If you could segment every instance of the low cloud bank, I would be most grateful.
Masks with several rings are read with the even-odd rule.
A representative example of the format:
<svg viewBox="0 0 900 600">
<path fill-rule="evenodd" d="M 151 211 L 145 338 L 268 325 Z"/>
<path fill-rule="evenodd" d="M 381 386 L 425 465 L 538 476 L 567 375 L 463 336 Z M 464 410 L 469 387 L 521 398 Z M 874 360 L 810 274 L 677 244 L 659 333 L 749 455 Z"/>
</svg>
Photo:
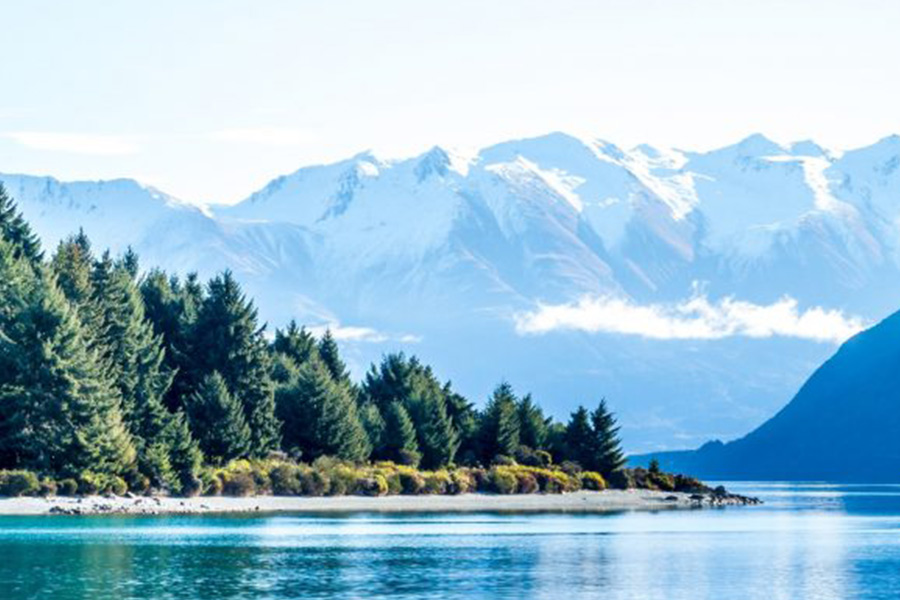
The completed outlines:
<svg viewBox="0 0 900 600">
<path fill-rule="evenodd" d="M 574 330 L 595 333 L 616 333 L 663 340 L 716 339 L 739 336 L 752 338 L 787 337 L 834 343 L 840 343 L 866 327 L 866 323 L 860 318 L 846 315 L 841 311 L 814 307 L 800 312 L 797 300 L 786 296 L 771 304 L 760 305 L 727 297 L 714 303 L 702 294 L 679 303 L 639 305 L 629 300 L 615 297 L 583 298 L 577 302 L 558 305 L 540 305 L 537 310 L 515 315 L 516 331 L 522 335 L 542 334 L 562 330 Z"/>
</svg>

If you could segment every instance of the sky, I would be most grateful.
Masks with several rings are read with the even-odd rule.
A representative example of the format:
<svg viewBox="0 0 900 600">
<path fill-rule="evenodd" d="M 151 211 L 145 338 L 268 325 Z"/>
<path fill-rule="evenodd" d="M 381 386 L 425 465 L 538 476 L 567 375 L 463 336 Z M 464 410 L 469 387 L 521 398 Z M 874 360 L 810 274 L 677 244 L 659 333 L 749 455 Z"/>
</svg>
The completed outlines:
<svg viewBox="0 0 900 600">
<path fill-rule="evenodd" d="M 418 154 L 433 146 L 472 149 L 505 140 L 558 131 L 603 138 L 627 147 L 641 143 L 700 150 L 726 145 L 756 131 L 783 142 L 812 138 L 835 150 L 857 147 L 900 131 L 900 35 L 900 3 L 893 0 L 555 0 L 551 2 L 492 0 L 169 1 L 93 0 L 15 2 L 1 0 L 4 26 L 0 41 L 0 172 L 46 174 L 63 179 L 136 178 L 190 202 L 238 202 L 276 176 L 306 165 L 340 160 L 367 149 L 389 158 Z"/>
</svg>

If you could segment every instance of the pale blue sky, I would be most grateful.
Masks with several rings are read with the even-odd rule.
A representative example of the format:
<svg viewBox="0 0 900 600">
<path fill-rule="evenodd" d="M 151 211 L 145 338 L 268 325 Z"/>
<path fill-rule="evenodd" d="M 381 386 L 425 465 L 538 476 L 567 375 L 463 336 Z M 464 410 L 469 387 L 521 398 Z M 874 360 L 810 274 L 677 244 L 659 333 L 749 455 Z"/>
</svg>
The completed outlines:
<svg viewBox="0 0 900 600">
<path fill-rule="evenodd" d="M 812 137 L 836 149 L 859 146 L 900 130 L 900 2 L 889 0 L 598 0 L 512 1 L 498 0 L 158 1 L 3 1 L 0 40 L 0 171 L 52 174 L 62 178 L 135 177 L 191 201 L 235 201 L 277 176 L 305 164 L 334 160 L 370 148 L 387 156 L 410 155 L 434 145 L 469 147 L 555 130 L 595 135 L 627 146 L 643 142 L 700 149 L 728 143 L 757 130 L 783 141 Z"/>
</svg>

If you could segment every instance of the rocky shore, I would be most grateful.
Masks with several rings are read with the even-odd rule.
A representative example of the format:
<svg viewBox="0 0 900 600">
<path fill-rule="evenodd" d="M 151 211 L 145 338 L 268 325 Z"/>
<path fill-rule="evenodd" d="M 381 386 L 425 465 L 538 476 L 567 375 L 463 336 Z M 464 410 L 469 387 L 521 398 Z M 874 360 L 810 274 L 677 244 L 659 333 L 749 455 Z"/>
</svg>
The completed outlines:
<svg viewBox="0 0 900 600">
<path fill-rule="evenodd" d="M 235 497 L 198 497 L 192 498 L 125 496 L 94 496 L 75 498 L 0 498 L 0 515 L 142 515 L 240 513 L 365 513 L 492 512 L 571 512 L 594 513 L 641 510 L 689 509 L 755 505 L 760 500 L 729 493 L 720 487 L 704 493 L 674 493 L 643 490 L 610 490 L 599 492 L 582 491 L 564 494 L 516 494 L 512 495 L 476 494 L 368 497 L 362 496 L 307 497 L 269 496 Z"/>
</svg>

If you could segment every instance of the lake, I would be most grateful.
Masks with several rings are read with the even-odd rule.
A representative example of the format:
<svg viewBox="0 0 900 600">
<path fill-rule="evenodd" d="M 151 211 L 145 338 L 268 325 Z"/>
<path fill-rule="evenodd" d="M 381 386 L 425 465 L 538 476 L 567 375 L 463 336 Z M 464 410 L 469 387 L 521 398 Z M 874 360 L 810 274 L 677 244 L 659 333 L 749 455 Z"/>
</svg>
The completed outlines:
<svg viewBox="0 0 900 600">
<path fill-rule="evenodd" d="M 900 597 L 900 486 L 847 486 L 776 484 L 728 484 L 729 489 L 765 499 L 765 506 L 648 513 L 635 512 L 605 515 L 511 515 L 345 516 L 0 517 L 0 599 L 34 598 L 198 599 L 217 598 L 409 598 L 674 599 L 703 598 L 784 600 Z"/>
</svg>

